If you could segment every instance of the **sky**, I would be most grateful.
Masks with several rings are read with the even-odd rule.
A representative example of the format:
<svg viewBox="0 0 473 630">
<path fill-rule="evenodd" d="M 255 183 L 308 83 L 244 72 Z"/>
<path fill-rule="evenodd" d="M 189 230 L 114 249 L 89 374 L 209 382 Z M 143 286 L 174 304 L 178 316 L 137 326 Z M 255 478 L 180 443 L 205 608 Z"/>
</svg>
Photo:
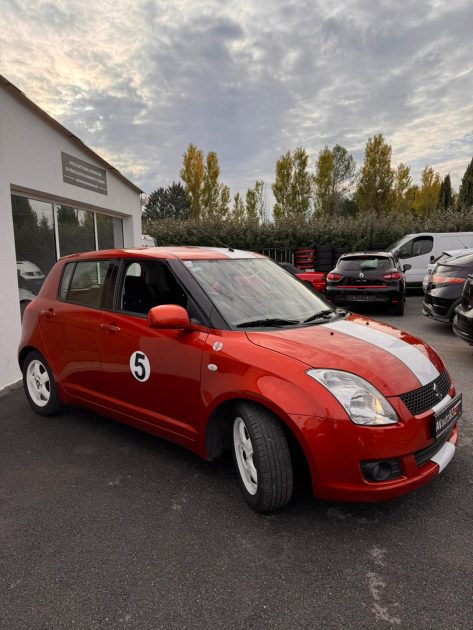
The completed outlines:
<svg viewBox="0 0 473 630">
<path fill-rule="evenodd" d="M 473 153 L 473 3 L 469 0 L 418 0 L 414 1 L 338 0 L 332 3 L 313 0 L 102 0 L 0 0 L 0 72 L 24 93 L 148 193 L 178 179 L 184 151 L 191 141 L 204 151 L 215 150 L 219 157 L 222 181 L 242 194 L 260 178 L 269 190 L 278 156 L 303 145 L 311 155 L 311 169 L 323 145 L 341 144 L 351 152 L 360 167 L 367 138 L 381 131 L 393 148 L 392 163 L 406 162 L 416 183 L 424 166 L 431 165 L 443 176 L 449 172 L 456 190 Z"/>
</svg>

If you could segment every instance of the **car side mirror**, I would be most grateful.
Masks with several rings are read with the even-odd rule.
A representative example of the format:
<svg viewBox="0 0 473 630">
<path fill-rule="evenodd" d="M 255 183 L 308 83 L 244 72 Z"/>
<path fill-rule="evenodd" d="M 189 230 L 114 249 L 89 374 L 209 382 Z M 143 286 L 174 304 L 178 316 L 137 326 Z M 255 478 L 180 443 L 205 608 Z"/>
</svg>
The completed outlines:
<svg viewBox="0 0 473 630">
<path fill-rule="evenodd" d="M 160 329 L 188 329 L 191 325 L 188 313 L 183 307 L 173 304 L 154 306 L 149 310 L 147 319 L 149 327 Z"/>
<path fill-rule="evenodd" d="M 405 272 L 411 269 L 412 267 L 412 265 L 410 264 L 404 264 L 402 270 L 403 268 L 403 272 Z"/>
<path fill-rule="evenodd" d="M 435 258 L 434 255 L 431 255 L 430 258 L 430 263 L 434 262 Z"/>
</svg>

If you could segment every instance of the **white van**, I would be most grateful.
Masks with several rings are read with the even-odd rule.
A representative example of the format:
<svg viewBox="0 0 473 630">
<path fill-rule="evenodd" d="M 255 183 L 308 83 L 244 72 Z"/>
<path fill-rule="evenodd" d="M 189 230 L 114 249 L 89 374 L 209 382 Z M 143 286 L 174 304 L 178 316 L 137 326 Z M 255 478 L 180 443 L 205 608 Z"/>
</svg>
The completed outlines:
<svg viewBox="0 0 473 630">
<path fill-rule="evenodd" d="M 428 265 L 441 255 L 443 251 L 450 250 L 473 248 L 473 232 L 451 232 L 449 233 L 425 233 L 411 234 L 407 235 L 392 245 L 388 251 L 392 251 L 405 264 L 410 264 L 411 268 L 405 272 L 407 286 L 412 287 L 421 287 L 424 278 L 426 274 Z"/>
<path fill-rule="evenodd" d="M 156 246 L 156 242 L 155 238 L 149 235 L 143 234 L 141 236 L 141 246 L 144 247 L 154 247 Z"/>
</svg>

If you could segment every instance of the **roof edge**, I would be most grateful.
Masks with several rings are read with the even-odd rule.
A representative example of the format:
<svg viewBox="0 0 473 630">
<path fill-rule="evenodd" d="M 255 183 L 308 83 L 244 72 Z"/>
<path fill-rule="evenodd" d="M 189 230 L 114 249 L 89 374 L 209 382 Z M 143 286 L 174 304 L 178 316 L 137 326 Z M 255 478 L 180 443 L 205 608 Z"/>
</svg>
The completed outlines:
<svg viewBox="0 0 473 630">
<path fill-rule="evenodd" d="M 79 145 L 81 149 L 87 153 L 104 166 L 114 175 L 123 181 L 127 185 L 140 194 L 145 192 L 125 176 L 115 167 L 108 162 L 87 145 L 77 136 L 65 127 L 28 97 L 23 92 L 4 76 L 0 74 L 0 86 L 35 113 L 45 120 L 73 142 Z"/>
</svg>

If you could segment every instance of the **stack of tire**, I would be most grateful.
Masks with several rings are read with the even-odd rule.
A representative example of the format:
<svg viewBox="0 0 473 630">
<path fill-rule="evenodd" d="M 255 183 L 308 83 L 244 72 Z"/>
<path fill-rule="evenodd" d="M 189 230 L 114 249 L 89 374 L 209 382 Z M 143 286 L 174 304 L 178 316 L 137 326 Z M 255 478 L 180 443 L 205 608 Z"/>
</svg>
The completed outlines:
<svg viewBox="0 0 473 630">
<path fill-rule="evenodd" d="M 350 249 L 352 248 L 346 247 L 338 247 L 334 248 L 334 256 L 333 267 L 335 267 L 338 260 L 343 254 L 348 253 L 353 250 Z"/>
<path fill-rule="evenodd" d="M 381 252 L 382 251 L 386 251 L 389 246 L 389 242 L 375 242 L 369 244 L 368 251 L 377 251 Z"/>
<path fill-rule="evenodd" d="M 315 250 L 315 267 L 317 271 L 326 272 L 330 272 L 333 268 L 333 260 L 334 250 L 332 245 L 316 245 Z"/>
<path fill-rule="evenodd" d="M 302 270 L 307 271 L 313 271 L 314 269 L 315 258 L 314 255 L 314 247 L 302 247 L 295 250 L 294 260 L 295 266 Z"/>
</svg>

